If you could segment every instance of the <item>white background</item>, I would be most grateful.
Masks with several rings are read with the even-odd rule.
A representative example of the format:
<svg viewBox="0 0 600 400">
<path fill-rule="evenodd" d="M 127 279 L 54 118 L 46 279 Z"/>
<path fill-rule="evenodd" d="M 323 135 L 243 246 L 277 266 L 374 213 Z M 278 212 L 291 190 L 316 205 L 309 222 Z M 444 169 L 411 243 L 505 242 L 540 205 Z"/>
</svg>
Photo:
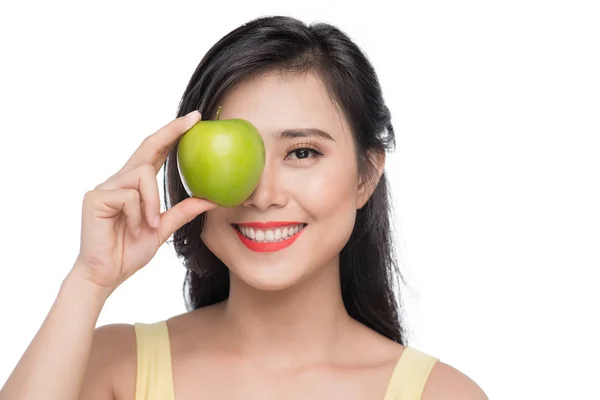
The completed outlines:
<svg viewBox="0 0 600 400">
<path fill-rule="evenodd" d="M 41 324 L 78 252 L 82 195 L 116 171 L 146 136 L 173 119 L 186 83 L 206 51 L 223 35 L 250 19 L 267 14 L 289 14 L 306 22 L 325 21 L 342 28 L 365 50 L 378 71 L 397 134 L 398 146 L 387 167 L 395 199 L 399 255 L 410 288 L 404 291 L 413 345 L 451 364 L 477 381 L 492 399 L 547 399 L 600 398 L 599 375 L 598 283 L 600 227 L 600 14 L 595 1 L 464 1 L 381 2 L 255 1 L 138 2 L 4 2 L 0 9 L 1 67 L 0 82 L 0 145 L 2 154 L 0 269 L 0 385 L 5 380 Z M 116 291 L 107 303 L 97 324 L 159 320 L 185 311 L 182 294 L 184 270 L 171 247 L 164 245 L 150 264 Z"/>
</svg>

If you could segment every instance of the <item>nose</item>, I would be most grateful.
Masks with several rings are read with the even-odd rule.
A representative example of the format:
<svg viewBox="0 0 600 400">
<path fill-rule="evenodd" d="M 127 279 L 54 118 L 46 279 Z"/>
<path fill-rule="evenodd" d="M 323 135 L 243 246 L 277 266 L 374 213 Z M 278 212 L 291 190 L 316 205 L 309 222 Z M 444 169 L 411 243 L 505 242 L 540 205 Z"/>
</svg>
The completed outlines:
<svg viewBox="0 0 600 400">
<path fill-rule="evenodd" d="M 255 208 L 261 211 L 265 211 L 273 207 L 282 207 L 286 205 L 288 201 L 288 195 L 282 182 L 279 182 L 276 168 L 267 162 L 264 168 L 258 185 L 249 198 L 242 203 L 242 207 Z"/>
</svg>

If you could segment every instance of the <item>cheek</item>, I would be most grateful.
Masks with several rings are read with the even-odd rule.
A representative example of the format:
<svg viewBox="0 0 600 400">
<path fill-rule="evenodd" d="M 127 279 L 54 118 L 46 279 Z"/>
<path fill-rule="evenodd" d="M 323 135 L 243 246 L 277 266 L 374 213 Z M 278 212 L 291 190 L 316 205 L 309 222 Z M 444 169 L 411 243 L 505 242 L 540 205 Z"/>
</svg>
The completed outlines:
<svg viewBox="0 0 600 400">
<path fill-rule="evenodd" d="M 350 211 L 354 213 L 356 209 L 357 193 L 357 175 L 348 165 L 341 162 L 333 163 L 329 162 L 311 171 L 306 170 L 306 173 L 298 173 L 294 179 L 288 181 L 294 184 L 290 186 L 289 190 L 293 197 L 303 209 L 316 219 L 320 219 L 338 217 Z"/>
<path fill-rule="evenodd" d="M 298 194 L 294 196 L 299 205 L 310 216 L 312 224 L 311 229 L 312 234 L 305 237 L 307 249 L 309 249 L 310 264 L 316 266 L 323 265 L 336 257 L 346 244 L 352 233 L 355 224 L 356 212 L 357 184 L 348 167 L 339 166 L 340 167 L 314 174 L 310 178 L 299 182 L 296 190 Z"/>
<path fill-rule="evenodd" d="M 204 226 L 200 235 L 200 237 L 206 246 L 214 253 L 218 256 L 221 256 L 218 244 L 219 243 L 223 242 L 223 238 L 228 237 L 230 226 L 222 222 L 226 220 L 222 209 L 218 208 L 206 213 Z"/>
</svg>

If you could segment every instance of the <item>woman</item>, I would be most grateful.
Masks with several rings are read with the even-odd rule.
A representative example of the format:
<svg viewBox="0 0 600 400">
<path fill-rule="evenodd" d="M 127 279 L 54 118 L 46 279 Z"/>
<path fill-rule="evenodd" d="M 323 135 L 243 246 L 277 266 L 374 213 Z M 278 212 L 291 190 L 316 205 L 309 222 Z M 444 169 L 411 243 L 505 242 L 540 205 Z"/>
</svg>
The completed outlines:
<svg viewBox="0 0 600 400">
<path fill-rule="evenodd" d="M 84 195 L 80 252 L 47 318 L 0 393 L 1 399 L 258 399 L 486 399 L 480 388 L 461 372 L 407 345 L 394 288 L 395 267 L 390 226 L 390 209 L 384 168 L 386 151 L 394 146 L 394 133 L 375 72 L 365 56 L 349 38 L 331 25 L 319 24 L 308 27 L 293 18 L 271 17 L 251 21 L 228 34 L 206 54 L 184 92 L 177 118 L 144 141 L 119 172 Z M 223 208 L 204 200 L 188 197 L 178 175 L 176 152 L 178 138 L 204 115 L 213 118 L 218 105 L 222 107 L 221 119 L 245 118 L 260 130 L 266 149 L 266 165 L 257 188 L 239 207 Z M 189 270 L 186 277 L 189 312 L 152 324 L 94 326 L 104 303 L 115 288 L 149 262 L 159 248 L 173 233 L 175 249 Z M 161 214 L 156 173 L 165 164 L 165 198 L 168 210 Z M 264 244 L 277 241 L 287 246 Z"/>
</svg>

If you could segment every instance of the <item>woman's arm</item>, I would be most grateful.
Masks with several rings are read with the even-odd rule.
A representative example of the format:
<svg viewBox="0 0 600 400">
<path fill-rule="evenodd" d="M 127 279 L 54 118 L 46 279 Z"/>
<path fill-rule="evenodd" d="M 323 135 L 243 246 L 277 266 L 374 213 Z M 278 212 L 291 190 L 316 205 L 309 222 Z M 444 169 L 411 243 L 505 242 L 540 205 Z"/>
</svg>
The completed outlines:
<svg viewBox="0 0 600 400">
<path fill-rule="evenodd" d="M 83 201 L 80 251 L 73 268 L 63 282 L 56 299 L 43 324 L 0 392 L 0 400 L 78 400 L 86 372 L 93 380 L 92 386 L 96 387 L 101 378 L 95 377 L 99 363 L 96 356 L 109 346 L 111 341 L 94 340 L 96 323 L 106 299 L 118 286 L 147 264 L 154 256 L 161 245 L 178 229 L 202 213 L 218 206 L 212 202 L 189 197 L 160 214 L 160 199 L 156 175 L 180 137 L 200 120 L 201 114 L 195 111 L 176 119 L 146 138 L 122 168 L 117 173 L 85 195 Z M 100 384 L 102 393 L 95 394 L 95 399 L 112 399 L 110 384 Z M 92 345 L 94 356 L 90 367 L 88 367 Z M 86 392 L 91 380 L 86 378 Z M 114 341 L 122 341 L 118 336 Z"/>
<path fill-rule="evenodd" d="M 100 312 L 109 294 L 107 290 L 92 283 L 77 274 L 78 268 L 74 268 L 63 282 L 56 299 L 41 327 L 3 387 L 0 391 L 0 400 L 41 399 L 77 399 L 86 369 L 95 328 Z M 112 397 L 103 397 L 98 393 L 97 399 L 112 399 Z"/>
</svg>

